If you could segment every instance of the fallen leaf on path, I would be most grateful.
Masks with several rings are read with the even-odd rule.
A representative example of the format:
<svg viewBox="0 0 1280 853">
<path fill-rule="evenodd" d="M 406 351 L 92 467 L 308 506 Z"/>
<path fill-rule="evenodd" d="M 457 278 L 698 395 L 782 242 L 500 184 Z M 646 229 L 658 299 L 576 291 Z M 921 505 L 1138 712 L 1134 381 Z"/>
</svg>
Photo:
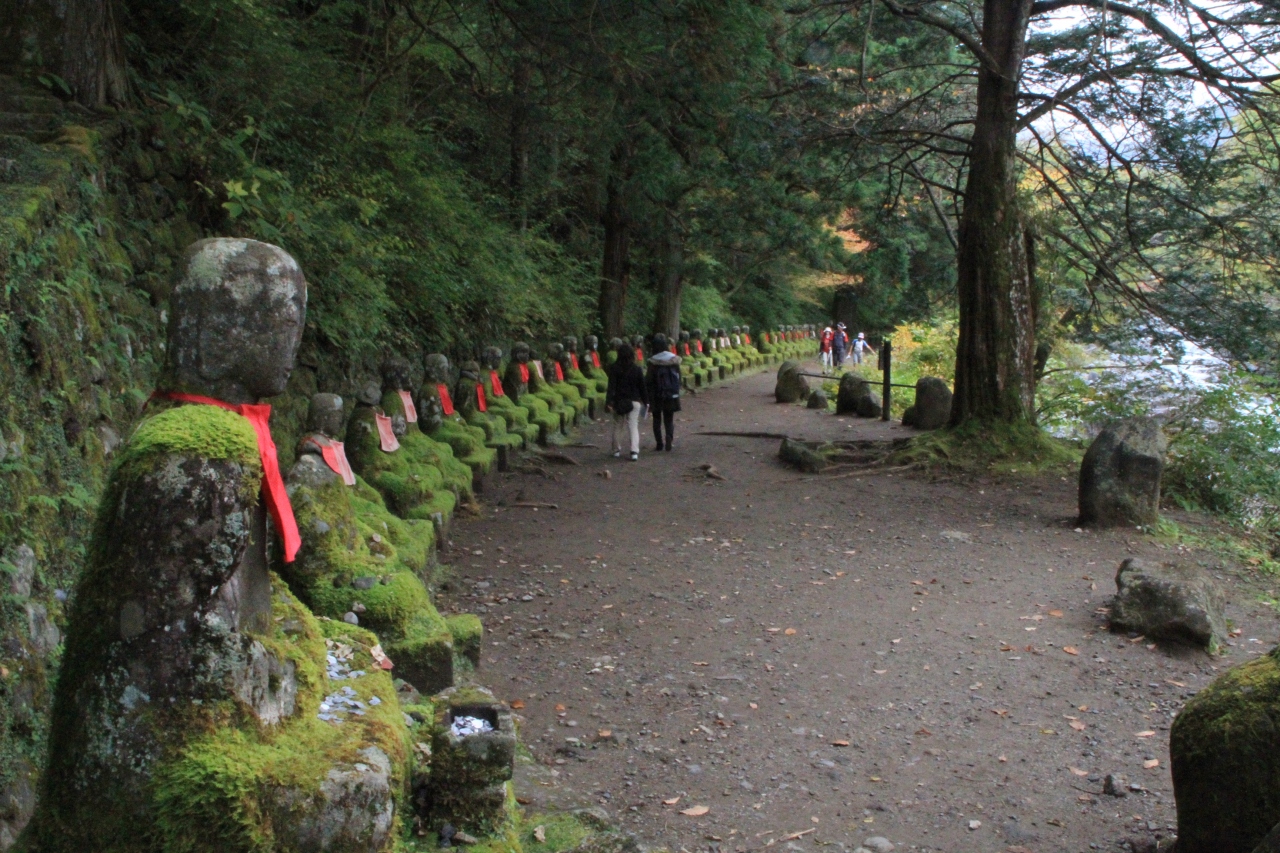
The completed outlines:
<svg viewBox="0 0 1280 853">
<path fill-rule="evenodd" d="M 923 582 L 918 580 L 914 580 L 910 582 L 913 585 L 918 586 L 922 586 Z"/>
<path fill-rule="evenodd" d="M 613 732 L 609 729 L 599 729 L 597 735 L 597 737 L 602 739 L 611 737 Z"/>
<path fill-rule="evenodd" d="M 1185 688 L 1188 685 L 1184 682 L 1171 679 L 1166 679 L 1166 683 L 1171 685 Z"/>
<path fill-rule="evenodd" d="M 533 829 L 533 838 L 539 843 L 545 843 L 546 839 L 546 833 L 544 825 L 539 825 Z"/>
<path fill-rule="evenodd" d="M 837 571 L 835 574 L 836 577 L 842 577 L 848 574 L 844 571 Z M 845 552 L 848 553 L 857 553 L 855 552 Z"/>
<path fill-rule="evenodd" d="M 1005 709 L 991 709 L 993 713 L 1000 717 L 1004 718 L 1009 716 L 1009 711 Z"/>
<path fill-rule="evenodd" d="M 702 805 L 698 805 L 683 810 L 679 813 L 692 817 L 697 817 L 705 815 L 710 811 L 709 807 Z"/>
<path fill-rule="evenodd" d="M 1143 762 L 1144 769 L 1152 769 L 1157 767 L 1160 765 L 1160 761 L 1157 759 L 1148 759 Z"/>
<path fill-rule="evenodd" d="M 932 736 L 933 733 L 926 728 L 921 728 L 914 733 L 921 736 Z"/>
<path fill-rule="evenodd" d="M 525 708 L 525 704 L 522 700 L 516 699 L 518 700 L 514 700 L 510 703 L 510 707 L 514 710 L 520 710 Z"/>
<path fill-rule="evenodd" d="M 1046 821 L 1047 824 L 1061 828 L 1065 828 L 1065 823 L 1060 819 L 1055 818 L 1051 818 Z"/>
<path fill-rule="evenodd" d="M 664 805 L 676 805 L 681 799 L 680 795 L 672 798 L 662 800 Z"/>
<path fill-rule="evenodd" d="M 784 635 L 795 635 L 797 632 L 797 630 L 793 628 L 788 628 L 783 631 Z"/>
<path fill-rule="evenodd" d="M 1079 768 L 1073 767 L 1068 767 L 1069 771 L 1074 775 L 1080 777 L 1084 777 L 1088 775 L 1088 771 Z"/>
<path fill-rule="evenodd" d="M 603 610 L 606 610 L 611 609 L 615 606 L 612 604 L 607 604 L 602 607 Z"/>
<path fill-rule="evenodd" d="M 758 709 L 758 704 L 754 702 L 749 702 L 748 705 L 750 709 L 754 710 Z"/>
<path fill-rule="evenodd" d="M 1135 737 L 1142 738 L 1146 738 L 1155 736 L 1155 732 L 1151 730 L 1145 730 L 1135 734 Z"/>
<path fill-rule="evenodd" d="M 1062 649 L 1064 653 L 1074 656 L 1078 656 L 1079 652 L 1075 647 L 1069 646 L 1064 646 Z"/>
<path fill-rule="evenodd" d="M 765 629 L 767 633 L 777 633 L 781 631 L 781 629 L 777 628 L 767 628 Z"/>
<path fill-rule="evenodd" d="M 875 776 L 871 776 L 869 781 L 876 782 L 880 782 L 882 781 L 881 777 Z"/>
<path fill-rule="evenodd" d="M 841 747 L 850 747 L 850 741 L 846 740 L 836 740 L 831 743 L 832 746 Z"/>
<path fill-rule="evenodd" d="M 1052 617 L 1058 618 L 1062 618 L 1064 615 L 1064 611 L 1055 609 L 1048 611 L 1048 615 Z"/>
<path fill-rule="evenodd" d="M 814 827 L 809 829 L 792 833 L 778 840 L 783 842 L 795 840 L 815 831 Z M 817 822 L 817 818 L 810 818 L 816 822 Z"/>
<path fill-rule="evenodd" d="M 557 712 L 562 712 L 568 710 L 564 704 L 556 704 L 553 709 Z"/>
<path fill-rule="evenodd" d="M 1077 731 L 1083 731 L 1088 727 L 1084 722 L 1077 720 L 1072 720 L 1069 724 L 1071 728 Z"/>
<path fill-rule="evenodd" d="M 1015 649 L 1014 647 L 1007 644 L 1002 644 L 999 648 L 1000 651 L 1005 652 L 1014 651 Z"/>
<path fill-rule="evenodd" d="M 885 674 L 888 670 L 880 669 L 873 669 L 874 674 Z"/>
<path fill-rule="evenodd" d="M 705 661 L 694 661 L 692 665 L 697 666 L 702 666 L 704 667 L 710 665 Z"/>
</svg>

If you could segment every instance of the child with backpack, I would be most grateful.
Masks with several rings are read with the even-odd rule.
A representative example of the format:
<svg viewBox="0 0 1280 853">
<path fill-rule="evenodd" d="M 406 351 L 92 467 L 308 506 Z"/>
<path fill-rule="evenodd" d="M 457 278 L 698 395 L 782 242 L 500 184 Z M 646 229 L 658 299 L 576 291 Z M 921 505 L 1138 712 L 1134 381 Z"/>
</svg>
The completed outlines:
<svg viewBox="0 0 1280 853">
<path fill-rule="evenodd" d="M 646 379 L 650 408 L 653 415 L 653 426 L 657 450 L 671 451 L 674 437 L 674 414 L 680 410 L 681 375 L 680 371 L 681 357 L 668 350 L 668 338 L 660 333 L 653 337 L 654 355 L 649 358 Z M 665 427 L 665 442 L 662 436 Z"/>
</svg>

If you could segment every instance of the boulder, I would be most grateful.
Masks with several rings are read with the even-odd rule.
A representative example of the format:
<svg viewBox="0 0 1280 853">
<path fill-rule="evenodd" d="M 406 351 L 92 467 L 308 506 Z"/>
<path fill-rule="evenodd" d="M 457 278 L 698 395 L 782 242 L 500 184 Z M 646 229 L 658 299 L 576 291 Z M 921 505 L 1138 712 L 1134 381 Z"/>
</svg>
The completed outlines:
<svg viewBox="0 0 1280 853">
<path fill-rule="evenodd" d="M 800 372 L 800 367 L 795 361 L 785 361 L 779 368 L 775 390 L 775 398 L 777 403 L 795 403 L 807 400 L 810 390 L 807 380 Z"/>
<path fill-rule="evenodd" d="M 1201 570 L 1170 564 L 1149 563 L 1137 558 L 1128 558 L 1121 564 L 1115 578 L 1117 593 L 1111 608 L 1111 630 L 1138 632 L 1150 638 L 1197 646 L 1213 652 L 1226 638 L 1222 593 L 1210 577 Z"/>
<path fill-rule="evenodd" d="M 952 393 L 944 381 L 936 377 L 922 377 L 916 382 L 915 403 L 904 413 L 903 424 L 922 430 L 931 430 L 938 429 L 946 425 L 950 417 Z"/>
<path fill-rule="evenodd" d="M 1149 419 L 1131 419 L 1117 424 L 1102 431 L 1087 450 L 1080 468 L 1078 498 L 1080 523 L 1104 527 L 1152 524 L 1157 520 L 1166 447 L 1166 440 L 1158 423 Z"/>
<path fill-rule="evenodd" d="M 828 406 L 828 399 L 824 390 L 820 389 L 814 389 L 809 395 L 806 408 L 820 410 L 825 410 Z"/>
<path fill-rule="evenodd" d="M 1280 704 L 1280 648 L 1229 670 L 1189 700 L 1174 722 L 1170 734 L 1170 756 L 1178 825 L 1178 853 L 1251 853 L 1280 820 L 1280 765 L 1274 758 L 1280 750 L 1280 728 L 1275 721 L 1276 709 Z"/>
<path fill-rule="evenodd" d="M 820 450 L 824 446 L 786 438 L 782 441 L 779 451 L 779 459 L 785 463 L 808 473 L 821 473 L 830 463 Z"/>
<path fill-rule="evenodd" d="M 882 410 L 880 397 L 873 386 L 864 377 L 851 373 L 845 373 L 840 380 L 837 401 L 837 414 L 855 414 L 861 417 L 880 417 Z"/>
</svg>

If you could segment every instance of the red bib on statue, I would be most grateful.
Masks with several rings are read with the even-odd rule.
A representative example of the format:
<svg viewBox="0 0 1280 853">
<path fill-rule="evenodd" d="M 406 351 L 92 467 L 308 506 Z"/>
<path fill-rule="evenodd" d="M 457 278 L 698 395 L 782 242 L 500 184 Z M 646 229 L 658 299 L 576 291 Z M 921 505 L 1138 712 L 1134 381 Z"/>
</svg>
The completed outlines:
<svg viewBox="0 0 1280 853">
<path fill-rule="evenodd" d="M 505 396 L 503 386 L 496 370 L 494 371 L 490 371 L 490 383 L 492 396 L 497 397 Z"/>
<path fill-rule="evenodd" d="M 320 449 L 322 457 L 328 467 L 335 473 L 339 475 L 347 486 L 355 485 L 356 480 L 345 453 L 345 448 L 343 443 L 321 435 L 312 435 L 307 440 L 315 445 Z"/>
<path fill-rule="evenodd" d="M 475 387 L 476 391 L 476 401 L 478 410 L 482 412 L 487 412 L 487 403 L 483 386 L 478 382 Z"/>
<path fill-rule="evenodd" d="M 594 367 L 599 368 L 601 367 L 601 363 L 599 355 L 597 351 L 592 351 L 591 356 L 592 362 Z"/>
<path fill-rule="evenodd" d="M 231 404 L 210 397 L 172 392 L 159 392 L 153 395 L 181 402 L 215 406 L 238 414 L 246 418 L 253 428 L 263 472 L 262 492 L 267 509 L 283 541 L 285 562 L 293 562 L 301 545 L 301 541 L 293 511 L 279 468 L 277 450 L 271 435 L 269 424 L 271 409 L 270 404 Z"/>
<path fill-rule="evenodd" d="M 380 442 L 380 449 L 384 452 L 388 453 L 397 451 L 400 447 L 398 439 L 395 435 L 390 417 L 380 413 L 375 413 L 375 419 Z"/>
<path fill-rule="evenodd" d="M 579 362 L 577 354 L 570 353 L 570 358 L 573 370 L 580 370 Z"/>
<path fill-rule="evenodd" d="M 442 407 L 443 414 L 446 416 L 452 416 L 456 414 L 447 385 L 439 384 L 436 386 Z"/>
<path fill-rule="evenodd" d="M 559 362 L 556 362 L 554 366 L 555 368 L 555 376 L 557 382 L 564 382 L 564 375 L 562 367 Z"/>
<path fill-rule="evenodd" d="M 518 364 L 519 371 L 521 379 L 521 382 L 527 384 L 530 379 L 530 372 L 527 364 Z"/>
<path fill-rule="evenodd" d="M 418 419 L 415 406 L 410 392 L 405 390 L 399 390 L 397 392 L 402 402 L 404 408 L 406 423 L 416 423 Z"/>
</svg>

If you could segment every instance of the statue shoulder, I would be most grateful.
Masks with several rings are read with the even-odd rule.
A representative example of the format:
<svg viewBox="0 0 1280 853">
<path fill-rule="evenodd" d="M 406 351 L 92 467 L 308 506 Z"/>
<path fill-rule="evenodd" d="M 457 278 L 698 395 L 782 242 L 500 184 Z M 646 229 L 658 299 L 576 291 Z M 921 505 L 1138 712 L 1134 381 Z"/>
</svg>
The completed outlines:
<svg viewBox="0 0 1280 853">
<path fill-rule="evenodd" d="M 261 468 L 254 429 L 247 419 L 236 413 L 210 405 L 185 405 L 166 410 L 145 420 L 134 433 L 121 461 L 122 467 L 159 454 L 181 454 L 236 461 L 248 467 Z"/>
</svg>

